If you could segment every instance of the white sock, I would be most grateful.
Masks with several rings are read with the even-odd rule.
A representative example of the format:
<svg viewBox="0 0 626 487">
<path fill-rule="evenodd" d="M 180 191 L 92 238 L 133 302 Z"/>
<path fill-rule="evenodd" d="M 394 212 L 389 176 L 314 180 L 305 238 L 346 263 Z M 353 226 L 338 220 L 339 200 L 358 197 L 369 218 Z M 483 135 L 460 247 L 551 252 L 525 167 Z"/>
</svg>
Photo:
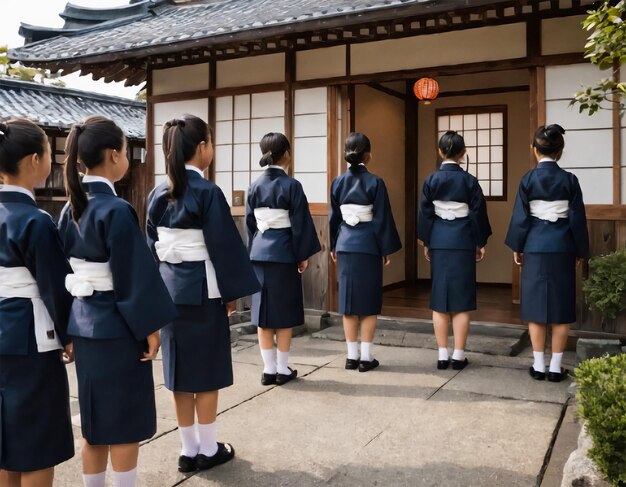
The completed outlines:
<svg viewBox="0 0 626 487">
<path fill-rule="evenodd" d="M 367 362 L 369 362 L 373 360 L 372 350 L 373 344 L 372 342 L 362 342 L 361 345 L 361 360 Z"/>
<path fill-rule="evenodd" d="M 550 362 L 549 371 L 552 372 L 561 373 L 561 365 L 563 354 L 564 353 L 552 353 L 551 361 Z"/>
<path fill-rule="evenodd" d="M 277 349 L 277 373 L 284 375 L 290 375 L 291 372 L 288 366 L 289 356 L 289 352 L 283 352 Z"/>
<path fill-rule="evenodd" d="M 200 445 L 199 453 L 208 457 L 212 457 L 217 453 L 218 449 L 216 438 L 216 430 L 217 432 L 216 422 L 208 424 L 198 424 L 198 431 L 199 435 Z"/>
<path fill-rule="evenodd" d="M 452 357 L 453 360 L 463 361 L 465 358 L 465 351 L 461 349 L 454 349 Z"/>
<path fill-rule="evenodd" d="M 537 352 L 533 351 L 534 360 L 533 367 L 536 372 L 546 373 L 545 372 L 545 357 L 544 359 L 545 353 L 543 352 Z"/>
<path fill-rule="evenodd" d="M 135 487 L 136 483 L 137 475 L 137 467 L 131 470 L 126 472 L 119 472 L 113 471 L 113 481 L 114 487 Z"/>
<path fill-rule="evenodd" d="M 197 455 L 200 447 L 199 442 L 198 435 L 194 424 L 187 427 L 183 427 L 179 426 L 178 429 L 182 446 L 181 449 L 181 455 L 193 458 Z"/>
<path fill-rule="evenodd" d="M 352 342 L 346 341 L 347 347 L 347 358 L 351 360 L 359 360 L 358 342 Z"/>
<path fill-rule="evenodd" d="M 275 356 L 274 348 L 269 349 L 260 349 L 264 365 L 263 373 L 273 375 L 277 373 L 276 354 Z"/>
<path fill-rule="evenodd" d="M 442 361 L 446 361 L 449 360 L 449 353 L 447 348 L 438 348 L 438 360 Z"/>
<path fill-rule="evenodd" d="M 85 487 L 105 487 L 106 481 L 106 471 L 100 473 L 94 474 L 82 474 L 83 482 Z"/>
</svg>

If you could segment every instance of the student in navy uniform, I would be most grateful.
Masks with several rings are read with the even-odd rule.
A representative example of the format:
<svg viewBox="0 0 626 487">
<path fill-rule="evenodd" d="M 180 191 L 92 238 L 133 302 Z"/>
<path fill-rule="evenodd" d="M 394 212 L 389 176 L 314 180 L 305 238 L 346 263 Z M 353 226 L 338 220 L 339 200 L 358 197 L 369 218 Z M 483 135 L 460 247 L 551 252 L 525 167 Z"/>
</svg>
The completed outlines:
<svg viewBox="0 0 626 487">
<path fill-rule="evenodd" d="M 560 382 L 566 378 L 568 372 L 561 367 L 562 358 L 569 332 L 569 324 L 576 321 L 576 260 L 588 257 L 589 245 L 586 217 L 581 189 L 576 176 L 560 168 L 557 163 L 563 154 L 565 130 L 557 124 L 538 127 L 535 133 L 532 149 L 538 162 L 536 167 L 522 177 L 505 243 L 513 250 L 515 263 L 521 266 L 521 319 L 528 322 L 535 363 L 529 368 L 529 373 L 535 380 L 545 380 L 545 356 L 546 326 L 552 324 L 552 355 L 547 376 L 551 382 Z"/>
<path fill-rule="evenodd" d="M 216 420 L 219 390 L 233 384 L 230 335 L 228 315 L 234 311 L 236 299 L 253 294 L 259 287 L 242 240 L 233 221 L 229 207 L 219 187 L 205 179 L 203 174 L 213 159 L 212 135 L 207 123 L 192 114 L 172 120 L 164 125 L 163 146 L 170 180 L 159 185 L 149 194 L 147 232 L 150 245 L 159 261 L 160 272 L 179 312 L 179 318 L 161 330 L 165 386 L 173 392 L 182 447 L 178 469 L 183 472 L 208 469 L 231 460 L 235 452 L 230 444 L 217 442 Z M 194 424 L 196 413 L 198 418 L 197 431 Z"/>
<path fill-rule="evenodd" d="M 488 218 L 485 199 L 477 179 L 460 167 L 459 163 L 465 155 L 466 149 L 463 137 L 454 131 L 448 131 L 441 138 L 438 145 L 439 155 L 443 160 L 439 169 L 425 179 L 420 205 L 418 228 L 418 238 L 423 242 L 425 258 L 431 263 L 431 291 L 430 306 L 433 311 L 433 321 L 438 350 L 437 369 L 447 369 L 451 363 L 454 370 L 461 370 L 469 363 L 464 353 L 470 324 L 470 311 L 476 310 L 476 263 L 483 260 L 488 237 L 492 234 Z M 451 362 L 448 351 L 449 321 L 451 317 L 454 335 L 454 350 Z"/>
<path fill-rule="evenodd" d="M 33 194 L 34 188 L 44 183 L 51 170 L 51 152 L 46 134 L 32 122 L 25 120 L 13 120 L 0 125 L 0 174 L 4 182 L 0 187 L 0 482 L 2 486 L 52 487 L 55 466 L 74 456 L 74 444 L 70 416 L 68 379 L 63 361 L 69 362 L 73 354 L 66 331 L 72 297 L 65 291 L 64 280 L 69 268 L 63 252 L 57 230 L 50 216 L 37 208 Z"/>
<path fill-rule="evenodd" d="M 267 170 L 251 186 L 248 192 L 246 218 L 250 256 L 257 276 L 263 289 L 252 297 L 252 323 L 258 327 L 259 343 L 264 366 L 261 383 L 265 385 L 277 384 L 282 385 L 296 377 L 298 372 L 288 367 L 289 352 L 292 338 L 292 328 L 304 323 L 304 311 L 301 274 L 308 268 L 308 258 L 321 250 L 305 194 L 300 183 L 286 174 L 290 161 L 290 145 L 285 135 L 278 133 L 268 133 L 261 139 L 260 146 L 262 157 L 259 164 Z M 276 336 L 277 353 L 274 352 L 274 336 Z"/>
<path fill-rule="evenodd" d="M 383 266 L 390 263 L 390 255 L 400 250 L 402 246 L 394 221 L 386 188 L 382 179 L 369 172 L 365 166 L 371 161 L 371 143 L 363 133 L 351 133 L 345 141 L 345 159 L 349 164 L 348 171 L 334 180 L 331 187 L 330 242 L 331 257 L 337 264 L 339 287 L 339 313 L 343 315 L 343 321 L 348 353 L 345 368 L 366 372 L 379 366 L 379 362 L 373 356 L 372 347 L 377 317 L 382 307 L 382 284 Z M 359 355 L 357 340 L 359 323 L 361 323 L 361 350 Z"/>
<path fill-rule="evenodd" d="M 69 200 L 61 215 L 59 225 L 65 251 L 73 271 L 66 279 L 66 287 L 74 297 L 68 330 L 73 339 L 77 373 L 82 432 L 85 441 L 82 448 L 83 478 L 86 487 L 104 487 L 109 451 L 113 468 L 114 485 L 121 487 L 132 486 L 136 483 L 139 442 L 153 436 L 156 431 L 156 416 L 152 364 L 159 347 L 159 329 L 176 317 L 176 311 L 140 229 L 135 211 L 127 202 L 116 196 L 113 183 L 121 179 L 128 169 L 127 144 L 122 130 L 107 118 L 95 116 L 73 126 L 67 141 L 65 174 Z M 79 160 L 87 169 L 81 185 L 78 171 Z"/>
</svg>

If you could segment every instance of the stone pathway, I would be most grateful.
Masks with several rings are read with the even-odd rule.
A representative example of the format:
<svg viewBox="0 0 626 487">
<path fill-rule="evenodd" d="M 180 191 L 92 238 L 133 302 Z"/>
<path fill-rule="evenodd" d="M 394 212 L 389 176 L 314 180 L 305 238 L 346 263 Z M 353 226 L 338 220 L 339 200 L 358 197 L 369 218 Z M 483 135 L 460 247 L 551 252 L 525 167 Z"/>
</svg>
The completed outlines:
<svg viewBox="0 0 626 487">
<path fill-rule="evenodd" d="M 306 336 L 294 339 L 292 359 L 302 378 L 283 387 L 260 386 L 261 362 L 254 335 L 241 338 L 233 350 L 235 384 L 221 393 L 218 438 L 233 443 L 237 454 L 233 462 L 210 471 L 188 476 L 177 473 L 176 466 L 180 447 L 171 395 L 164 387 L 160 360 L 155 362 L 155 382 L 159 423 L 157 435 L 140 448 L 139 486 L 247 486 L 535 486 L 542 477 L 547 457 L 568 401 L 568 382 L 558 384 L 533 382 L 527 374 L 529 359 L 527 350 L 516 357 L 469 352 L 470 366 L 462 371 L 436 371 L 436 352 L 422 348 L 376 345 L 374 352 L 382 365 L 378 370 L 364 374 L 344 369 L 344 345 L 337 341 Z M 79 441 L 76 457 L 58 468 L 55 485 L 81 487 Z M 74 424 L 80 424 L 73 366 L 70 370 Z"/>
</svg>

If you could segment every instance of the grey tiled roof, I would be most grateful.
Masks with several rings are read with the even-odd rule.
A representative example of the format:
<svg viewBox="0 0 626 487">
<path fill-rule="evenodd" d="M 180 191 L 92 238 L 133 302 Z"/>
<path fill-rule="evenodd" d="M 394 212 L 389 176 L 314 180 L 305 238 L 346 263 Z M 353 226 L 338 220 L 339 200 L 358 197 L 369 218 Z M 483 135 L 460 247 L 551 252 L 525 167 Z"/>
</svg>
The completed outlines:
<svg viewBox="0 0 626 487">
<path fill-rule="evenodd" d="M 13 118 L 27 118 L 45 128 L 69 129 L 73 124 L 91 115 L 102 115 L 115 121 L 123 130 L 126 136 L 133 139 L 145 139 L 146 113 L 145 103 L 73 89 L 55 87 L 31 82 L 9 79 L 0 79 L 0 120 L 4 121 Z"/>
<path fill-rule="evenodd" d="M 248 0 L 199 0 L 190 2 L 168 2 L 156 4 L 141 18 L 134 17 L 106 22 L 81 32 L 33 43 L 10 51 L 11 59 L 27 62 L 43 62 L 66 61 L 112 53 L 118 53 L 120 58 L 130 57 L 135 50 L 147 48 L 162 49 L 179 42 L 199 40 L 210 38 L 218 38 L 224 41 L 233 40 L 246 31 L 257 38 L 263 38 L 263 29 L 282 26 L 289 29 L 294 24 L 317 20 L 328 20 L 334 17 L 348 17 L 347 23 L 358 23 L 359 17 L 373 11 L 380 12 L 387 11 L 392 19 L 398 8 L 406 8 L 423 4 L 424 12 L 487 3 L 483 0 L 472 1 L 466 0 Z M 499 0 L 491 0 L 492 4 Z"/>
</svg>

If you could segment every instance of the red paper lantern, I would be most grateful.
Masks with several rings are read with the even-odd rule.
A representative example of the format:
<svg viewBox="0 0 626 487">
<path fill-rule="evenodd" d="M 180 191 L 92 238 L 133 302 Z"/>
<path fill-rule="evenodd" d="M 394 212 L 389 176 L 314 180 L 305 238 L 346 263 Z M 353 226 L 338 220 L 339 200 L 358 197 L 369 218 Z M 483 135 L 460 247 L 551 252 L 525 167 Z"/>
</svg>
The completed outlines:
<svg viewBox="0 0 626 487">
<path fill-rule="evenodd" d="M 436 99 L 439 93 L 439 86 L 436 80 L 429 78 L 422 78 L 415 82 L 413 89 L 415 96 L 420 100 L 424 101 L 426 105 L 427 104 Z"/>
</svg>

